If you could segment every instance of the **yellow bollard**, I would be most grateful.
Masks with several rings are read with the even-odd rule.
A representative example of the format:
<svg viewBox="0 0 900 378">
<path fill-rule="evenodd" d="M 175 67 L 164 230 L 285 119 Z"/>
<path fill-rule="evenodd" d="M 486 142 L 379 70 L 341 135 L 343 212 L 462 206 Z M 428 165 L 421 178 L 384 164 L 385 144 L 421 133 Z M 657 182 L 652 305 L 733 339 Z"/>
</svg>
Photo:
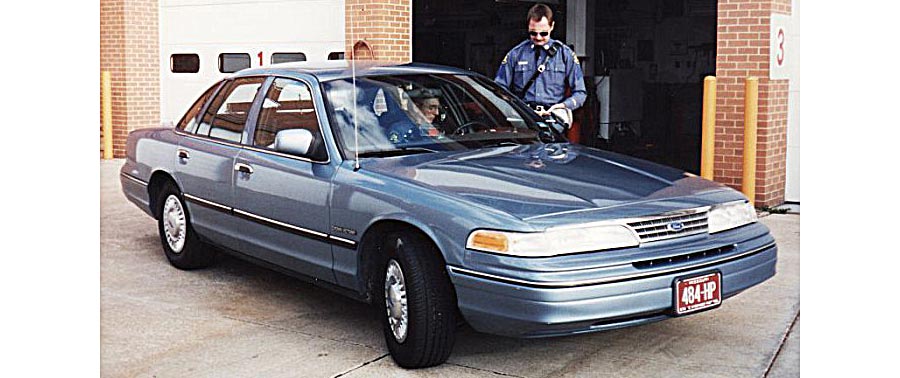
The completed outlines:
<svg viewBox="0 0 900 378">
<path fill-rule="evenodd" d="M 101 90 L 102 112 L 102 125 L 103 147 L 103 159 L 113 159 L 112 122 L 111 88 L 111 79 L 109 71 L 101 71 Z"/>
<path fill-rule="evenodd" d="M 745 196 L 749 199 L 751 204 L 755 204 L 756 163 L 757 126 L 758 104 L 758 79 L 754 77 L 748 77 L 745 82 L 744 124 L 743 165 L 742 190 Z"/>
<path fill-rule="evenodd" d="M 707 76 L 704 80 L 703 95 L 702 118 L 701 163 L 701 177 L 713 181 L 714 175 L 715 134 L 716 102 L 716 77 L 712 76 Z"/>
</svg>

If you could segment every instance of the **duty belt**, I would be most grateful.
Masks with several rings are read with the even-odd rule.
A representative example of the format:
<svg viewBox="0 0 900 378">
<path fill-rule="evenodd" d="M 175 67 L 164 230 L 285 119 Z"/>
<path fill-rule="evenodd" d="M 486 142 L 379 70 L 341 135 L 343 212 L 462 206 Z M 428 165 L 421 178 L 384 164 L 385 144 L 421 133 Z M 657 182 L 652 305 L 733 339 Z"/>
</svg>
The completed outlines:
<svg viewBox="0 0 900 378">
<path fill-rule="evenodd" d="M 527 105 L 532 109 L 537 112 L 541 112 L 548 111 L 551 106 L 551 105 L 544 104 L 540 104 L 535 102 L 526 102 Z"/>
</svg>

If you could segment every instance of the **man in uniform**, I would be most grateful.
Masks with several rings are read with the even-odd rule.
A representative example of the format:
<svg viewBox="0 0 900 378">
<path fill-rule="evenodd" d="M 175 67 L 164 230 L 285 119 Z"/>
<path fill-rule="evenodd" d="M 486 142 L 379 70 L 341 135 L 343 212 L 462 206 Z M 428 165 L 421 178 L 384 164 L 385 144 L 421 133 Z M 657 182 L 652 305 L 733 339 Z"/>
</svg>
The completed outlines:
<svg viewBox="0 0 900 378">
<path fill-rule="evenodd" d="M 536 4 L 528 11 L 528 26 L 529 38 L 516 46 L 504 57 L 494 81 L 509 89 L 541 115 L 545 115 L 557 109 L 575 110 L 584 104 L 587 94 L 583 78 L 583 71 L 573 50 L 559 41 L 550 38 L 554 25 L 552 9 L 543 4 Z M 566 86 L 571 90 L 571 95 L 566 99 Z"/>
</svg>

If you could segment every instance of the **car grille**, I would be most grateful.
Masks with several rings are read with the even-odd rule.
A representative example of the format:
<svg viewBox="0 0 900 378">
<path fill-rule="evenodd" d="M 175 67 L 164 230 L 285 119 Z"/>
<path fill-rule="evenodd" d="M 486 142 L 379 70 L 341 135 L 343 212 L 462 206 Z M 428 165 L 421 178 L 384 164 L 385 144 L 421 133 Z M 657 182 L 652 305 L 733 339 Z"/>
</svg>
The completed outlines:
<svg viewBox="0 0 900 378">
<path fill-rule="evenodd" d="M 663 240 L 708 232 L 708 211 L 691 211 L 669 214 L 653 217 L 644 218 L 637 221 L 627 223 L 628 226 L 637 233 L 640 238 L 641 243 Z M 677 230 L 671 228 L 668 226 L 677 222 L 680 222 L 683 227 Z"/>
<path fill-rule="evenodd" d="M 658 268 L 676 265 L 693 260 L 698 260 L 712 257 L 716 257 L 731 252 L 736 249 L 736 245 L 728 245 L 722 247 L 686 254 L 662 258 L 650 260 L 638 261 L 631 264 L 636 268 L 641 269 Z"/>
</svg>

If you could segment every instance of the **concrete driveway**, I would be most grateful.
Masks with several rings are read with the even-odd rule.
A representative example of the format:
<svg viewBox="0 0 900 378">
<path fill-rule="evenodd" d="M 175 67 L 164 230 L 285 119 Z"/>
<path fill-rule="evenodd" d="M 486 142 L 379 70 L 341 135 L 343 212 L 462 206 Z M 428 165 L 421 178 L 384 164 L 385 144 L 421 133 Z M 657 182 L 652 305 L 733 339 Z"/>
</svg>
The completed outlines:
<svg viewBox="0 0 900 378">
<path fill-rule="evenodd" d="M 520 340 L 477 333 L 465 326 L 459 330 L 456 344 L 448 363 L 429 369 L 410 371 L 397 367 L 388 355 L 375 314 L 370 307 L 290 277 L 226 256 L 212 268 L 190 272 L 180 271 L 170 266 L 163 255 L 154 220 L 125 199 L 121 192 L 118 173 L 122 160 L 101 161 L 101 375 L 111 377 L 480 377 L 491 376 L 516 377 L 787 377 L 799 376 L 800 301 L 799 256 L 800 215 L 769 215 L 760 220 L 773 231 L 779 246 L 778 274 L 771 280 L 728 300 L 717 310 L 628 329 L 561 338 Z"/>
</svg>

